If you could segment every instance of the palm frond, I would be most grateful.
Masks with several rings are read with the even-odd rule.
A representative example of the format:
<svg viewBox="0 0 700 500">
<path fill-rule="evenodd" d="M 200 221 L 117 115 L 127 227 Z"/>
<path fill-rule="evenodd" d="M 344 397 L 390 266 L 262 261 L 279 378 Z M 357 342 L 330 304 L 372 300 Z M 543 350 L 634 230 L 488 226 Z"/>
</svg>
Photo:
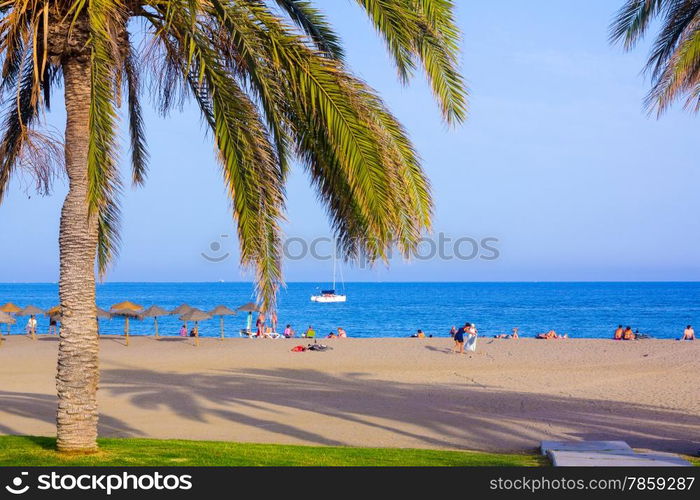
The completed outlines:
<svg viewBox="0 0 700 500">
<path fill-rule="evenodd" d="M 344 60 L 344 52 L 339 38 L 321 11 L 315 8 L 309 1 L 301 0 L 276 0 L 277 4 L 285 11 L 293 22 L 314 41 L 318 49 L 330 57 L 340 61 Z"/>
<path fill-rule="evenodd" d="M 700 61 L 698 57 L 700 50 L 700 0 L 628 0 L 618 14 L 611 27 L 610 37 L 612 41 L 624 40 L 624 49 L 630 49 L 644 36 L 653 18 L 661 17 L 661 27 L 652 47 L 645 69 L 651 75 L 652 87 L 645 100 L 645 107 L 659 116 L 679 97 L 686 95 L 685 107 L 693 110 L 697 109 L 695 89 L 700 81 Z"/>
<path fill-rule="evenodd" d="M 653 19 L 671 0 L 628 0 L 619 11 L 610 26 L 610 41 L 613 42 L 623 41 L 623 45 L 626 50 L 633 48 L 638 41 L 645 35 L 650 23 Z"/>
<path fill-rule="evenodd" d="M 141 68 L 137 61 L 132 46 L 127 37 L 125 48 L 126 54 L 124 58 L 124 64 L 123 68 L 125 76 L 124 80 L 127 88 L 127 102 L 129 121 L 129 131 L 131 147 L 132 180 L 135 185 L 142 185 L 145 181 L 148 165 L 148 155 L 144 127 L 144 123 L 140 99 L 140 78 Z"/>
<path fill-rule="evenodd" d="M 91 0 L 88 10 L 91 41 L 91 100 L 89 121 L 88 172 L 88 204 L 91 216 L 97 217 L 98 233 L 97 263 L 100 276 L 104 275 L 109 264 L 118 251 L 119 241 L 119 210 L 118 199 L 121 189 L 121 185 L 117 170 L 117 146 L 116 77 L 121 67 L 118 48 L 114 44 L 120 24 L 124 19 L 121 2 L 113 0 Z"/>
</svg>

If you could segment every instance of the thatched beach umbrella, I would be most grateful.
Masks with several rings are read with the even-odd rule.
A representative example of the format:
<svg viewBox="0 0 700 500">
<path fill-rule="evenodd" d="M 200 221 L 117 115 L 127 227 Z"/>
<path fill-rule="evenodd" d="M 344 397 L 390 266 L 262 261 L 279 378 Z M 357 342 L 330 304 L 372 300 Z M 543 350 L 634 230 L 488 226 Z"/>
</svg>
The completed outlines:
<svg viewBox="0 0 700 500">
<path fill-rule="evenodd" d="M 183 303 L 183 304 L 179 306 L 171 311 L 170 312 L 171 315 L 183 315 L 188 312 L 194 309 L 194 308 L 188 305 Z"/>
<path fill-rule="evenodd" d="M 244 312 L 248 312 L 247 323 L 246 330 L 250 332 L 252 329 L 252 324 L 253 312 L 263 312 L 255 303 L 250 302 L 240 307 L 236 311 Z"/>
<path fill-rule="evenodd" d="M 2 311 L 0 311 L 0 324 L 8 324 L 7 329 L 9 335 L 10 332 L 10 325 L 15 323 L 16 319 L 9 314 Z M 0 347 L 1 345 L 4 340 L 2 337 L 2 332 L 0 329 Z"/>
<path fill-rule="evenodd" d="M 170 312 L 158 306 L 154 305 L 145 310 L 142 315 L 144 317 L 150 317 L 154 318 L 155 336 L 157 339 L 159 336 L 159 332 L 158 317 L 162 316 L 166 316 L 171 314 Z"/>
<path fill-rule="evenodd" d="M 21 308 L 10 302 L 0 306 L 0 312 L 7 314 L 10 318 L 15 319 L 11 316 L 21 311 Z M 10 325 L 15 323 L 17 321 L 15 320 L 11 322 L 7 321 L 4 323 L 7 323 L 8 335 L 10 334 Z"/>
<path fill-rule="evenodd" d="M 0 312 L 3 312 L 9 314 L 15 314 L 20 312 L 21 308 L 10 302 L 9 302 L 1 306 L 0 307 Z"/>
<path fill-rule="evenodd" d="M 112 306 L 109 312 L 112 316 L 125 317 L 125 324 L 124 329 L 126 340 L 126 345 L 129 346 L 129 322 L 130 318 L 138 319 L 142 319 L 143 307 L 130 301 L 126 301 Z"/>
<path fill-rule="evenodd" d="M 99 307 L 96 307 L 97 334 L 100 335 L 100 324 L 99 320 L 100 318 L 107 319 L 111 319 L 112 315 L 107 311 Z"/>
<path fill-rule="evenodd" d="M 198 325 L 199 321 L 203 321 L 207 320 L 212 319 L 212 316 L 208 313 L 204 311 L 194 308 L 179 317 L 180 320 L 186 322 L 191 321 L 195 321 L 195 345 L 199 346 L 199 338 Z"/>
<path fill-rule="evenodd" d="M 189 312 L 194 309 L 194 308 L 185 303 L 183 303 L 183 304 L 172 310 L 171 310 L 170 314 L 172 315 L 176 315 L 180 316 L 185 314 Z M 185 326 L 188 330 L 188 326 L 186 321 L 185 320 Z"/>
<path fill-rule="evenodd" d="M 35 316 L 43 314 L 45 312 L 41 309 L 32 305 L 28 305 L 16 314 L 19 316 Z M 36 331 L 32 329 L 32 339 L 36 341 Z"/>
<path fill-rule="evenodd" d="M 224 316 L 235 315 L 237 314 L 237 312 L 225 306 L 221 305 L 215 308 L 208 313 L 214 316 L 220 316 L 220 331 L 222 341 L 224 338 Z"/>
</svg>

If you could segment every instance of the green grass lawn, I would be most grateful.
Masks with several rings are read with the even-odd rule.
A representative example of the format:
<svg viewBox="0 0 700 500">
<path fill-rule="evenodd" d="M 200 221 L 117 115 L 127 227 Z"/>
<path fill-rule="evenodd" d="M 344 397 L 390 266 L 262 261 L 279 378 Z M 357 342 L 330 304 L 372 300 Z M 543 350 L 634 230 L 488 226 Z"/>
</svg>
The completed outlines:
<svg viewBox="0 0 700 500">
<path fill-rule="evenodd" d="M 99 439 L 100 452 L 93 455 L 64 455 L 55 453 L 55 438 L 24 436 L 0 436 L 0 466 L 535 466 L 548 465 L 548 461 L 536 454 L 496 454 L 475 452 L 403 449 L 327 447 L 251 444 L 224 442 L 136 439 Z"/>
</svg>

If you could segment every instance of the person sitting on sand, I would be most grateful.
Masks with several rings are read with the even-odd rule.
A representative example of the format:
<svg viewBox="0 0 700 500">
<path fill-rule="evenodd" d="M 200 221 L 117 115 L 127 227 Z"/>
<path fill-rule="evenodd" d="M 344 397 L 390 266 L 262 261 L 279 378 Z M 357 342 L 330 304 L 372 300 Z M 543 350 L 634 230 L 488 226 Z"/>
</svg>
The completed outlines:
<svg viewBox="0 0 700 500">
<path fill-rule="evenodd" d="M 344 328 L 340 327 L 338 327 L 337 330 L 338 334 L 338 338 L 347 338 L 347 333 Z"/>
<path fill-rule="evenodd" d="M 623 340 L 632 340 L 636 339 L 636 337 L 630 326 L 627 326 L 623 333 Z"/>
<path fill-rule="evenodd" d="M 291 325 L 287 324 L 283 334 L 285 338 L 292 338 L 295 336 L 295 332 L 294 331 L 291 327 Z"/>
<path fill-rule="evenodd" d="M 179 334 L 182 337 L 186 337 L 187 335 L 187 328 L 185 324 L 184 323 L 181 327 Z"/>
<path fill-rule="evenodd" d="M 622 340 L 623 338 L 624 329 L 623 329 L 622 325 L 619 325 L 617 329 L 615 330 L 613 339 L 616 340 Z"/>
<path fill-rule="evenodd" d="M 412 338 L 425 338 L 425 336 L 424 332 L 420 329 L 419 330 L 418 328 L 417 333 L 411 335 Z"/>
<path fill-rule="evenodd" d="M 302 336 L 302 337 L 309 338 L 314 338 L 316 334 L 316 333 L 312 326 L 310 324 L 307 330 L 306 330 Z"/>
<path fill-rule="evenodd" d="M 256 322 L 256 336 L 258 337 L 262 337 L 264 333 L 265 322 L 265 318 L 264 314 L 260 314 L 257 319 Z"/>
<path fill-rule="evenodd" d="M 193 327 L 190 331 L 189 337 L 197 337 L 198 333 L 198 329 L 197 327 Z"/>
<path fill-rule="evenodd" d="M 510 337 L 512 339 L 519 339 L 519 328 L 516 327 L 512 329 L 512 333 Z"/>
<path fill-rule="evenodd" d="M 332 330 L 327 336 L 326 338 L 337 338 L 337 336 Z"/>
<path fill-rule="evenodd" d="M 695 340 L 695 333 L 693 328 L 691 325 L 687 325 L 686 329 L 685 329 L 682 337 L 680 340 L 684 341 L 687 340 L 691 341 Z"/>
</svg>

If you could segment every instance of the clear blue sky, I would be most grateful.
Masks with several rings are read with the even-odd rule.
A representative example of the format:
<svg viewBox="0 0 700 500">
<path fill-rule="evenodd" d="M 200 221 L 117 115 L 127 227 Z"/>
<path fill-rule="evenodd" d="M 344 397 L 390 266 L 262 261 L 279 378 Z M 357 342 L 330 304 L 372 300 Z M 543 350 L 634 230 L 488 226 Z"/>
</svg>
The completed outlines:
<svg viewBox="0 0 700 500">
<path fill-rule="evenodd" d="M 641 103 L 649 84 L 640 73 L 648 44 L 629 54 L 607 44 L 607 27 L 620 1 L 596 0 L 584 4 L 554 0 L 531 2 L 509 0 L 502 2 L 457 2 L 459 22 L 464 34 L 462 66 L 471 90 L 471 111 L 467 124 L 453 131 L 443 125 L 425 82 L 419 77 L 406 89 L 398 84 L 386 53 L 357 7 L 348 1 L 320 1 L 344 39 L 351 67 L 379 91 L 406 126 L 423 157 L 436 199 L 435 230 L 453 237 L 498 238 L 499 259 L 492 261 L 431 260 L 393 263 L 390 269 L 345 269 L 345 280 L 421 281 L 534 280 L 700 280 L 699 242 L 697 133 L 700 120 L 677 107 L 658 120 L 646 117 Z M 108 276 L 109 281 L 198 281 L 247 279 L 237 264 L 235 231 L 211 146 L 195 109 L 190 106 L 164 120 L 148 108 L 147 131 L 152 161 L 147 185 L 140 189 L 125 188 L 121 254 Z M 65 181 L 59 181 L 52 196 L 43 199 L 32 192 L 30 183 L 16 178 L 0 211 L 0 281 L 56 281 L 58 276 L 57 234 L 60 208 L 65 192 Z M 289 184 L 287 236 L 327 237 L 328 225 L 303 172 L 296 169 Z M 288 281 L 326 281 L 332 264 L 307 260 L 285 263 Z M 216 257 L 230 253 L 233 257 L 216 264 L 201 258 L 202 251 Z M 49 120 L 62 130 L 64 115 L 56 110 Z M 212 252 L 210 242 L 221 240 L 220 251 Z M 62 108 L 59 95 L 53 109 Z"/>
</svg>

